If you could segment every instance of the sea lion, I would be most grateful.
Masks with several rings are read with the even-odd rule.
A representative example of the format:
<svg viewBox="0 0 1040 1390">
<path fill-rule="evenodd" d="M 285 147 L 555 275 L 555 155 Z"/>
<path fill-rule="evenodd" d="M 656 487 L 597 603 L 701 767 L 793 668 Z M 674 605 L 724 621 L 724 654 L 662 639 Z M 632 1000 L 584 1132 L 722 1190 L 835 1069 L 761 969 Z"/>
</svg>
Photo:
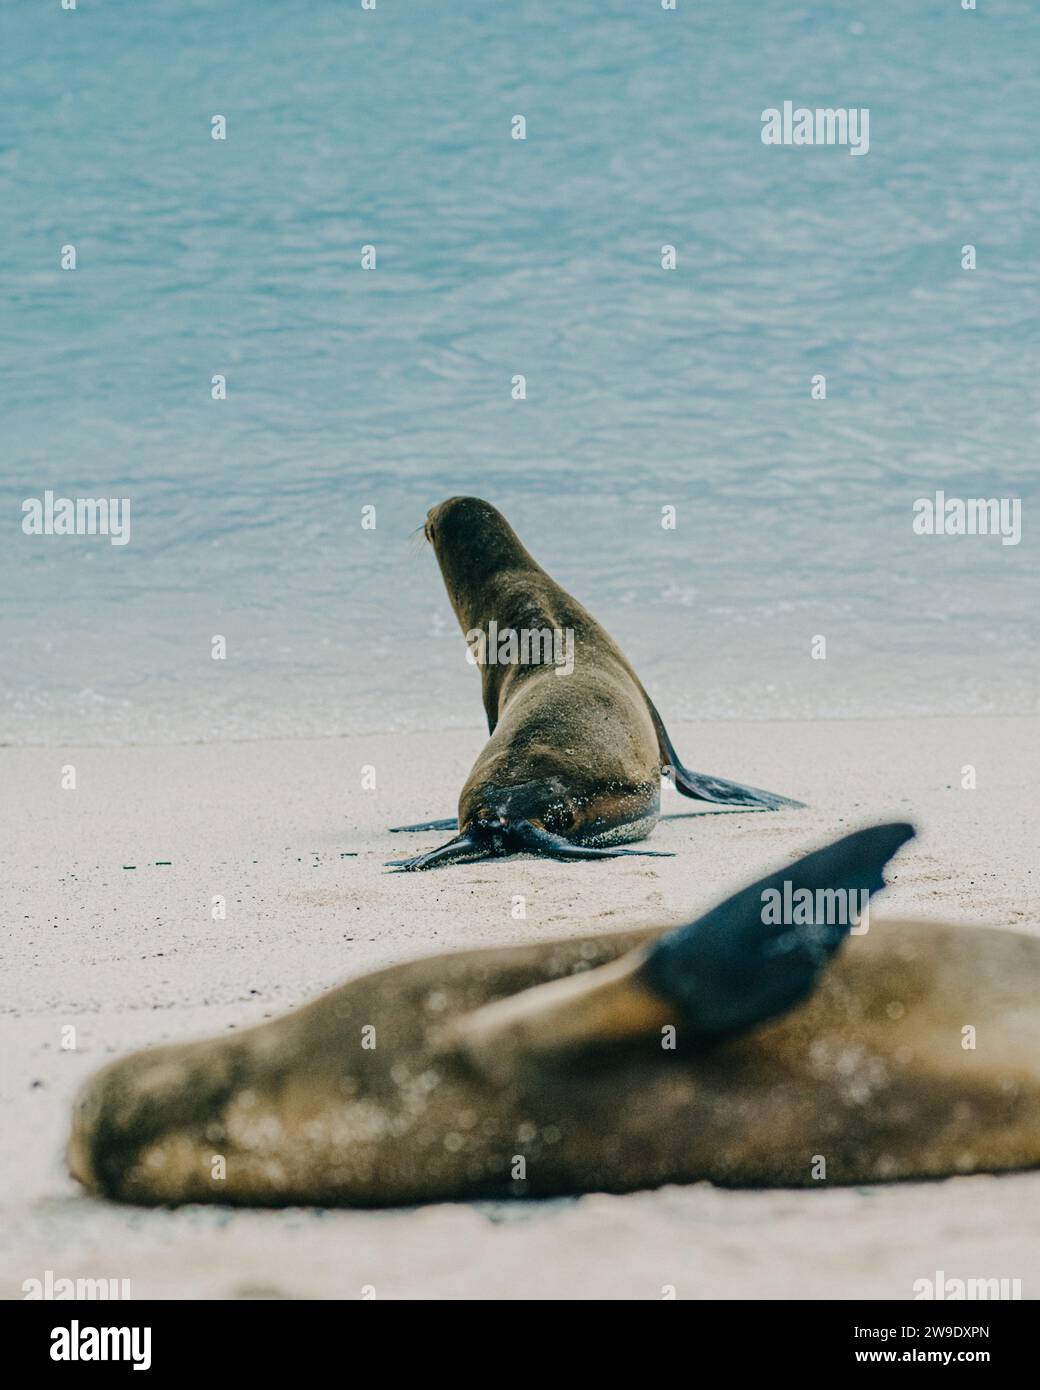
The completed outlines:
<svg viewBox="0 0 1040 1390">
<path fill-rule="evenodd" d="M 1040 1164 L 1040 939 L 1014 933 L 923 922 L 873 922 L 839 951 L 850 929 L 839 904 L 862 903 L 883 884 L 882 867 L 913 830 L 896 823 L 857 832 L 740 892 L 688 926 L 450 954 L 399 965 L 348 983 L 291 1014 L 234 1036 L 138 1053 L 108 1066 L 86 1085 L 76 1108 L 68 1155 L 72 1173 L 89 1191 L 128 1202 L 359 1205 L 627 1190 L 706 1179 L 724 1185 L 808 1186 L 1015 1169 Z M 767 904 L 788 892 L 811 903 L 802 921 L 775 922 Z M 976 1029 L 977 1049 L 966 1048 L 966 1029 Z"/>
<path fill-rule="evenodd" d="M 659 714 L 619 647 L 594 618 L 535 562 L 501 513 L 482 499 L 455 496 L 430 510 L 423 530 L 435 552 L 451 604 L 481 667 L 483 700 L 490 736 L 460 794 L 457 819 L 394 828 L 395 832 L 456 828 L 459 833 L 445 845 L 414 857 L 388 862 L 392 868 L 416 870 L 494 855 L 528 852 L 572 860 L 663 852 L 618 848 L 649 835 L 658 820 L 662 772 L 672 777 L 683 795 L 723 806 L 766 811 L 802 805 L 784 797 L 689 770 L 680 762 Z"/>
</svg>

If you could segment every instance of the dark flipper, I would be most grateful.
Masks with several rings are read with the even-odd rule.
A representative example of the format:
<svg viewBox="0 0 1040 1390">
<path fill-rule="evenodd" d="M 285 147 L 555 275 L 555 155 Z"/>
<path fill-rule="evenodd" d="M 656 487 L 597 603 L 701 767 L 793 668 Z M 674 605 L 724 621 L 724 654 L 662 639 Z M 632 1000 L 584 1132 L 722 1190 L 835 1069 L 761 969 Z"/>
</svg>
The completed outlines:
<svg viewBox="0 0 1040 1390">
<path fill-rule="evenodd" d="M 389 833 L 437 831 L 458 830 L 458 819 L 454 817 L 430 821 L 423 823 L 389 828 Z"/>
<path fill-rule="evenodd" d="M 725 779 L 688 770 L 681 762 L 658 712 L 649 698 L 648 705 L 657 729 L 665 776 L 670 776 L 681 793 L 688 797 L 724 805 L 756 810 L 802 809 L 804 803 Z"/>
<path fill-rule="evenodd" d="M 586 846 L 573 843 L 562 837 L 525 821 L 520 821 L 510 828 L 506 838 L 507 851 L 527 849 L 534 853 L 561 859 L 598 859 L 630 855 L 634 856 L 675 857 L 673 852 Z"/>
<path fill-rule="evenodd" d="M 527 852 L 563 860 L 603 859 L 629 855 L 661 857 L 674 857 L 671 852 L 585 846 L 573 843 L 527 821 L 518 821 L 509 826 L 473 827 L 436 849 L 413 858 L 387 862 L 386 866 L 401 870 L 424 870 L 451 863 L 477 860 L 504 855 Z"/>
<path fill-rule="evenodd" d="M 678 761 L 673 749 L 671 755 L 673 760 L 669 765 L 672 777 L 678 790 L 685 796 L 725 806 L 765 811 L 803 808 L 804 803 L 752 787 L 709 775 L 690 771 Z"/>
<path fill-rule="evenodd" d="M 483 859 L 493 856 L 494 849 L 485 837 L 477 835 L 472 829 L 431 851 L 411 858 L 394 861 L 386 861 L 386 866 L 399 870 L 424 870 L 445 864 Z"/>
<path fill-rule="evenodd" d="M 804 925 L 766 925 L 763 894 L 785 886 L 857 893 L 857 908 L 884 885 L 882 872 L 887 861 L 914 832 L 908 824 L 888 824 L 853 834 L 734 895 L 703 917 L 597 969 L 556 979 L 495 1001 L 455 1020 L 443 1038 L 444 1048 L 462 1051 L 477 1068 L 500 1084 L 508 1084 L 518 1065 L 574 1050 L 609 1047 L 636 1038 L 660 1037 L 663 1026 L 685 1023 L 694 1035 L 713 1040 L 746 1030 L 793 1007 L 812 991 L 819 974 L 847 934 L 849 923 L 828 925 L 826 909 Z"/>
<path fill-rule="evenodd" d="M 812 991 L 820 971 L 838 949 L 859 912 L 859 905 L 884 886 L 883 870 L 887 862 L 915 832 L 909 824 L 891 823 L 856 832 L 739 892 L 690 925 L 667 934 L 653 946 L 639 973 L 641 982 L 662 999 L 671 1000 L 698 1034 L 717 1035 L 742 1031 L 790 1009 Z M 775 914 L 766 905 L 792 900 L 804 888 L 813 895 L 800 911 Z M 796 917 L 796 921 L 772 921 L 775 915 Z M 821 890 L 833 890 L 825 899 Z"/>
</svg>

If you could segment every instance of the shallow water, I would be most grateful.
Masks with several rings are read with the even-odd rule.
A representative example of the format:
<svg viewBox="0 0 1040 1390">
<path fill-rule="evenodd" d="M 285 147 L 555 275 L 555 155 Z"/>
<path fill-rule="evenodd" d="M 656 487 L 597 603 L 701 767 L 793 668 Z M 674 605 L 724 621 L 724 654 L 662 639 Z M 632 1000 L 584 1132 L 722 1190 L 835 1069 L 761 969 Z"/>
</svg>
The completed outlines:
<svg viewBox="0 0 1040 1390">
<path fill-rule="evenodd" d="M 443 496 L 474 492 L 500 505 L 539 560 L 617 635 L 668 717 L 790 717 L 1036 709 L 1036 547 L 1040 184 L 1033 123 L 1040 15 L 1032 0 L 987 0 L 973 13 L 948 0 L 782 7 L 641 0 L 379 2 L 375 13 L 344 1 L 124 4 L 4 8 L 5 125 L 0 139 L 3 413 L 0 741 L 203 739 L 479 723 L 478 691 L 429 550 L 409 535 Z M 870 108 L 870 153 L 762 145 L 760 111 L 784 102 Z M 951 496 L 1022 498 L 1022 542 L 913 535 L 912 502 L 939 489 Z M 21 502 L 50 488 L 60 495 L 131 497 L 132 540 L 22 535 Z M 809 399 L 812 374 L 827 375 L 827 400 Z M 963 244 L 978 246 L 978 270 L 961 270 Z M 213 114 L 227 116 L 227 141 L 209 138 Z M 77 270 L 58 269 L 64 244 L 77 246 Z M 361 530 L 361 506 L 377 506 L 377 530 Z M 227 637 L 228 660 L 211 660 L 212 635 Z M 527 140 L 509 138 L 514 114 L 527 116 Z M 677 247 L 678 269 L 661 270 L 662 245 Z M 510 399 L 514 374 L 527 376 L 527 400 Z M 216 373 L 227 376 L 227 401 L 209 397 Z M 677 507 L 677 529 L 661 529 L 662 507 Z M 365 243 L 378 250 L 374 272 L 359 264 Z M 815 636 L 827 637 L 827 660 L 810 658 Z"/>
</svg>

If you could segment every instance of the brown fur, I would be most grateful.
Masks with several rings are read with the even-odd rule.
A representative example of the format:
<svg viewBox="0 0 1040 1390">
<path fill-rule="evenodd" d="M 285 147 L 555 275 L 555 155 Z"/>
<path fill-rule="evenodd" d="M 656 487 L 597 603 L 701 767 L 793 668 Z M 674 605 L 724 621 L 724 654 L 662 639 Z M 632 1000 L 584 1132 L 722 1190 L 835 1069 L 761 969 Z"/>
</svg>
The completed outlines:
<svg viewBox="0 0 1040 1390">
<path fill-rule="evenodd" d="M 574 634 L 574 671 L 560 677 L 553 665 L 482 665 L 482 696 L 491 735 L 469 775 L 459 797 L 459 827 L 462 832 L 481 814 L 490 815 L 496 808 L 487 788 L 505 788 L 535 782 L 558 788 L 550 800 L 560 808 L 547 817 L 548 828 L 578 840 L 602 819 L 609 825 L 650 815 L 639 836 L 647 834 L 657 816 L 662 760 L 658 734 L 643 687 L 619 647 L 595 619 L 548 575 L 526 550 L 504 517 L 488 503 L 474 498 L 452 498 L 431 510 L 426 525 L 452 605 L 464 633 L 479 629 L 486 634 L 493 619 L 501 630 L 571 630 Z"/>
<path fill-rule="evenodd" d="M 705 1179 L 732 1185 L 812 1185 L 816 1156 L 826 1159 L 826 1181 L 848 1183 L 1022 1168 L 1040 1164 L 1040 940 L 1015 933 L 931 923 L 874 921 L 866 935 L 851 937 L 806 1004 L 744 1036 L 707 1048 L 678 1029 L 675 1051 L 661 1047 L 660 1018 L 647 1016 L 648 1035 L 619 1044 L 599 1006 L 586 1038 L 561 1037 L 559 1051 L 510 1052 L 503 1073 L 488 1072 L 451 1044 L 453 1025 L 480 1005 L 611 961 L 652 941 L 658 932 L 627 933 L 422 959 L 347 983 L 302 1009 L 236 1036 L 143 1052 L 110 1065 L 88 1084 L 77 1108 L 69 1154 L 71 1171 L 89 1189 L 123 1200 L 150 1203 L 214 1201 L 254 1204 L 394 1204 L 444 1199 L 630 1189 Z M 965 1026 L 977 1029 L 976 1050 L 961 1046 Z M 214 1156 L 226 1159 L 226 1178 L 212 1178 Z M 375 1049 L 361 1045 L 367 1026 L 375 1027 Z"/>
</svg>

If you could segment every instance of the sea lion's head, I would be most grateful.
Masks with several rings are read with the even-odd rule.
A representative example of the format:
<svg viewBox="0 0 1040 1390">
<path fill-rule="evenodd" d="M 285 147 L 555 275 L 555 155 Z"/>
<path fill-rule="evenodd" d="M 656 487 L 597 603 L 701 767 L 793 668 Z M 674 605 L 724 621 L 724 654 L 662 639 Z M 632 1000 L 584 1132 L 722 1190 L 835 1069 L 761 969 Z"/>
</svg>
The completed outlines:
<svg viewBox="0 0 1040 1390">
<path fill-rule="evenodd" d="M 423 530 L 436 555 L 451 603 L 464 629 L 482 621 L 488 610 L 489 599 L 493 601 L 495 580 L 503 571 L 520 568 L 538 568 L 501 512 L 484 500 L 472 497 L 452 497 L 429 510 Z"/>
</svg>

